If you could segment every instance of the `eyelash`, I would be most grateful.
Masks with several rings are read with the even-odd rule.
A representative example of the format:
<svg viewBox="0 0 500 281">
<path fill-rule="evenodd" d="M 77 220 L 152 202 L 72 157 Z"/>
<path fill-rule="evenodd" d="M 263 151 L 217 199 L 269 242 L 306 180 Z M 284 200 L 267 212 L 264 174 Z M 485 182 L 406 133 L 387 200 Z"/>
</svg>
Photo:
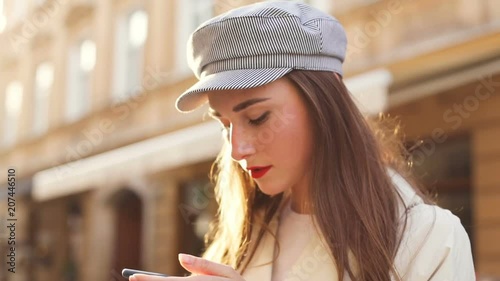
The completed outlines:
<svg viewBox="0 0 500 281">
<path fill-rule="evenodd" d="M 249 124 L 253 125 L 257 126 L 255 125 L 259 125 L 261 124 L 265 121 L 266 121 L 268 116 L 270 112 L 268 111 L 266 112 L 256 119 L 251 119 L 249 120 Z"/>
<path fill-rule="evenodd" d="M 266 121 L 268 116 L 269 116 L 270 112 L 268 111 L 266 112 L 256 119 L 250 119 L 248 122 L 250 125 L 257 126 L 261 124 Z M 221 129 L 221 131 L 227 130 L 228 128 L 228 126 L 223 126 Z"/>
</svg>

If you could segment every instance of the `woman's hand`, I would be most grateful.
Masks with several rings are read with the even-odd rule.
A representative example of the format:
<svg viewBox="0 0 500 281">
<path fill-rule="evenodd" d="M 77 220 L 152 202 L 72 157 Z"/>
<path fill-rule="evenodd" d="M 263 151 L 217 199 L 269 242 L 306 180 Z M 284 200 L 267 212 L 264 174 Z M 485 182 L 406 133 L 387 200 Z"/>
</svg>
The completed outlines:
<svg viewBox="0 0 500 281">
<path fill-rule="evenodd" d="M 183 277 L 163 277 L 135 274 L 128 279 L 131 281 L 183 281 L 187 280 L 198 281 L 244 281 L 240 274 L 235 271 L 232 267 L 214 262 L 201 258 L 185 254 L 179 254 L 179 260 L 181 265 L 188 271 L 194 274 L 193 276 Z"/>
</svg>

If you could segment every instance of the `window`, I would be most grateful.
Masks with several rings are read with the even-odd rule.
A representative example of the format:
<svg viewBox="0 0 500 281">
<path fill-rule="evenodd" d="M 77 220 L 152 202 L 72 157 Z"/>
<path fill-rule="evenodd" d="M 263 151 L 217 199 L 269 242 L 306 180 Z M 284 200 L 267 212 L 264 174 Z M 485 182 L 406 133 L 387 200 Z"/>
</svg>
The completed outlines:
<svg viewBox="0 0 500 281">
<path fill-rule="evenodd" d="M 432 138 L 424 139 L 421 145 L 417 146 L 412 152 L 412 158 L 413 164 L 412 168 L 415 175 L 433 194 L 437 194 L 437 201 L 438 205 L 450 210 L 459 217 L 472 242 L 473 252 L 474 250 L 473 215 L 472 184 L 472 169 L 471 138 L 468 136 L 449 136 L 444 143 L 438 143 Z"/>
<path fill-rule="evenodd" d="M 328 12 L 331 10 L 332 6 L 332 1 L 330 0 L 289 0 L 292 2 L 299 2 L 307 4 L 312 6 L 323 11 Z M 278 0 L 268 0 L 269 2 L 276 1 Z"/>
<path fill-rule="evenodd" d="M 36 5 L 40 6 L 44 5 L 47 1 L 48 0 L 36 0 L 35 3 Z"/>
<path fill-rule="evenodd" d="M 41 135 L 47 130 L 48 126 L 49 105 L 50 93 L 53 81 L 54 72 L 52 63 L 45 62 L 38 65 L 36 69 L 35 79 L 34 100 L 33 125 L 33 133 L 36 135 Z"/>
<path fill-rule="evenodd" d="M 69 56 L 68 76 L 66 108 L 66 117 L 69 122 L 75 121 L 79 119 L 88 112 L 90 104 L 91 90 L 91 73 L 94 68 L 96 60 L 96 47 L 93 41 L 86 39 L 79 44 L 71 49 Z"/>
<path fill-rule="evenodd" d="M 23 20 L 26 15 L 27 9 L 27 1 L 12 1 L 11 5 L 12 5 L 9 11 L 12 11 L 9 15 L 9 25 L 11 26 L 15 25 L 21 21 L 22 20 Z"/>
<path fill-rule="evenodd" d="M 186 47 L 189 36 L 200 24 L 214 16 L 214 0 L 178 0 L 178 6 L 180 10 L 178 14 L 180 15 L 180 23 L 177 28 L 178 32 L 177 57 L 177 68 L 180 75 L 191 75 L 192 72 L 187 63 L 187 58 Z"/>
<path fill-rule="evenodd" d="M 5 30 L 6 26 L 7 23 L 5 14 L 4 9 L 4 0 L 0 0 L 0 33 L 1 33 Z"/>
<path fill-rule="evenodd" d="M 302 2 L 304 2 L 314 7 L 326 12 L 330 12 L 332 8 L 332 2 L 334 1 L 328 0 L 305 0 Z"/>
<path fill-rule="evenodd" d="M 204 245 L 204 236 L 209 230 L 209 224 L 215 217 L 217 210 L 217 204 L 214 198 L 214 187 L 206 177 L 201 178 L 196 178 L 183 183 L 179 186 L 180 198 L 180 204 L 178 204 L 179 217 L 178 219 L 184 223 L 179 224 L 178 232 L 179 238 L 179 251 L 181 252 L 199 256 L 203 253 Z M 184 269 L 179 266 L 179 271 L 177 274 L 182 275 L 186 273 Z"/>
<path fill-rule="evenodd" d="M 21 110 L 22 102 L 23 88 L 22 84 L 18 81 L 13 81 L 8 84 L 6 90 L 6 99 L 5 103 L 6 107 L 5 130 L 5 137 L 4 139 L 7 145 L 13 144 L 16 140 Z"/>
<path fill-rule="evenodd" d="M 144 47 L 148 31 L 148 16 L 146 12 L 142 10 L 136 10 L 128 15 L 125 19 L 120 19 L 117 24 L 115 47 L 115 54 L 113 92 L 114 100 L 121 100 L 134 94 L 141 92 L 142 74 L 144 58 Z"/>
</svg>

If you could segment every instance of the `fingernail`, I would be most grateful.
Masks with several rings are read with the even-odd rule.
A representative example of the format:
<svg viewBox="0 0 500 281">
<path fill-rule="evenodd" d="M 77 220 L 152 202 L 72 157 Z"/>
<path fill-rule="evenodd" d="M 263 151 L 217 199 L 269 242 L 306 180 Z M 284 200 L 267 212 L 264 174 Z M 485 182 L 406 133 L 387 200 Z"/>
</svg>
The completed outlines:
<svg viewBox="0 0 500 281">
<path fill-rule="evenodd" d="M 180 261 L 184 264 L 185 264 L 189 265 L 193 263 L 194 259 L 191 255 L 184 254 L 180 253 L 178 256 Z"/>
<path fill-rule="evenodd" d="M 137 278 L 133 275 L 129 277 L 129 281 L 137 281 Z"/>
</svg>

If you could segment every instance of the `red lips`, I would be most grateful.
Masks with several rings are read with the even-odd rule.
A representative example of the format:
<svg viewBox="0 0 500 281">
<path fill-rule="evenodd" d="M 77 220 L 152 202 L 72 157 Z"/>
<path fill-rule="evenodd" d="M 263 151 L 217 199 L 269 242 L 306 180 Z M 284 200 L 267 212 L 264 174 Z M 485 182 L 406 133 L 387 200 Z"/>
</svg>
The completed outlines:
<svg viewBox="0 0 500 281">
<path fill-rule="evenodd" d="M 257 179 L 262 177 L 269 171 L 272 166 L 252 166 L 254 167 L 250 167 L 246 168 L 250 171 L 251 171 L 251 175 L 252 177 Z"/>
</svg>

